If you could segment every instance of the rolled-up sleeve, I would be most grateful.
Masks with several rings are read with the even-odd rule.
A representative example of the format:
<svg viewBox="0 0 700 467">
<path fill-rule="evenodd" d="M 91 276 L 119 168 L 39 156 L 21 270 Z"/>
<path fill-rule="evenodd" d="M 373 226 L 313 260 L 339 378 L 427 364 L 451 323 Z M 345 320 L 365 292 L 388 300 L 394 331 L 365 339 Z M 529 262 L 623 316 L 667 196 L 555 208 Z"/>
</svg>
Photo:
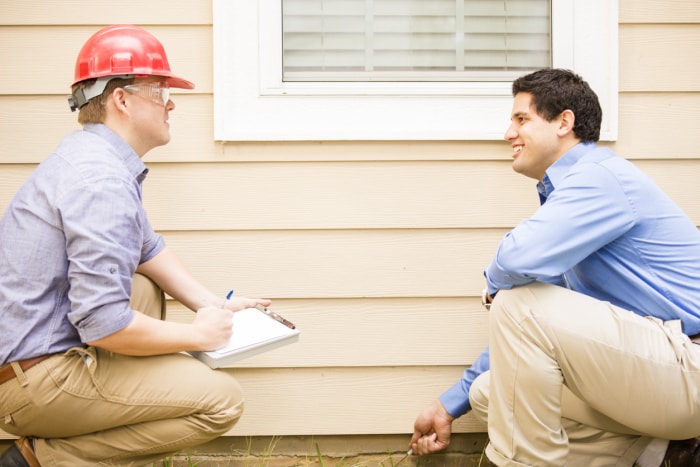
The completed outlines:
<svg viewBox="0 0 700 467">
<path fill-rule="evenodd" d="M 134 317 L 129 305 L 132 277 L 143 256 L 151 257 L 162 249 L 162 238 L 152 230 L 141 204 L 139 187 L 135 179 L 113 175 L 103 179 L 89 179 L 83 184 L 62 195 L 60 203 L 61 218 L 65 235 L 68 264 L 69 292 L 71 307 L 68 318 L 79 334 L 82 342 L 89 342 L 105 337 L 126 327 Z"/>
</svg>

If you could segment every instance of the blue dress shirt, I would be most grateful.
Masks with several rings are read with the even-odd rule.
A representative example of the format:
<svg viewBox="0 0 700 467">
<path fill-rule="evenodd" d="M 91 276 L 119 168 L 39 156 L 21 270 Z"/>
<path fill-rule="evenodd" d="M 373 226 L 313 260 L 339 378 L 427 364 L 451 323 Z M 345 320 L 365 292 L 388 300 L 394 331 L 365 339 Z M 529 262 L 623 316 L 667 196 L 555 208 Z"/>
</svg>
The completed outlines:
<svg viewBox="0 0 700 467">
<path fill-rule="evenodd" d="M 104 125 L 86 125 L 83 130 L 68 135 L 49 158 L 40 164 L 15 195 L 0 222 L 0 360 L 0 364 L 66 350 L 106 336 L 125 328 L 134 317 L 129 305 L 132 279 L 138 264 L 152 258 L 165 247 L 162 237 L 153 231 L 142 205 L 141 184 L 148 172 L 141 159 L 125 141 Z"/>
<path fill-rule="evenodd" d="M 554 283 L 645 316 L 650 315 L 663 320 L 681 320 L 684 332 L 690 336 L 700 332 L 700 232 L 683 211 L 646 175 L 628 161 L 592 143 L 579 143 L 548 168 L 542 182 L 538 183 L 541 205 L 532 217 L 522 222 L 504 237 L 498 247 L 494 258 L 484 272 L 489 293 L 538 281 Z M 454 386 L 440 396 L 440 400 L 450 415 L 459 417 L 471 409 L 468 398 L 469 389 L 475 378 L 489 368 L 487 348 Z"/>
</svg>

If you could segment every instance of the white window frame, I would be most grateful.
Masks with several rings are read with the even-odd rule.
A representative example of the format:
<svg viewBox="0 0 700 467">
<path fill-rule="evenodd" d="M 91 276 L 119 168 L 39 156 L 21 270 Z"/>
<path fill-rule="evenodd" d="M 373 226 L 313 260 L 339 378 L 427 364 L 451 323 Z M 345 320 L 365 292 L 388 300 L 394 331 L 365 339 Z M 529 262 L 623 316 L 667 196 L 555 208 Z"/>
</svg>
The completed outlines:
<svg viewBox="0 0 700 467">
<path fill-rule="evenodd" d="M 214 62 L 214 138 L 221 141 L 428 140 L 501 140 L 508 125 L 512 102 L 511 82 L 283 82 L 282 77 L 282 47 L 281 0 L 213 0 Z M 602 140 L 613 141 L 617 139 L 618 75 L 618 0 L 552 0 L 553 67 L 572 69 L 585 78 L 599 96 L 603 110 Z"/>
</svg>

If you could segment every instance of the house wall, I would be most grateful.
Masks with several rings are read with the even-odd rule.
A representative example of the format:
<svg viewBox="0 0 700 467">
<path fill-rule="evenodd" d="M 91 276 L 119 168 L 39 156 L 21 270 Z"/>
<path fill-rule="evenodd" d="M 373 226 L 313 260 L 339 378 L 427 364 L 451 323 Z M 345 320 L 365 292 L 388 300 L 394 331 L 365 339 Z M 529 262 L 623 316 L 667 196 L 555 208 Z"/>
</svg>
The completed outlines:
<svg viewBox="0 0 700 467">
<path fill-rule="evenodd" d="M 210 1 L 167 0 L 106 2 L 99 1 L 0 0 L 0 212 L 4 210 L 20 184 L 66 133 L 79 127 L 66 102 L 77 52 L 85 40 L 102 25 L 113 23 L 141 24 L 163 41 L 174 71 L 198 84 L 195 91 L 173 93 L 176 108 L 171 115 L 172 142 L 144 157 L 151 170 L 145 186 L 145 203 L 153 225 L 205 285 L 223 294 L 232 287 L 241 295 L 273 298 L 275 309 L 296 323 L 301 332 L 300 343 L 251 358 L 228 370 L 240 381 L 247 395 L 247 413 L 229 435 L 361 435 L 410 433 L 416 413 L 457 380 L 486 344 L 487 314 L 481 307 L 482 271 L 502 235 L 538 207 L 532 181 L 511 172 L 509 146 L 502 142 L 462 141 L 416 142 L 261 142 L 223 143 L 213 141 L 212 13 Z M 700 107 L 700 4 L 694 0 L 620 0 L 619 54 L 620 58 L 619 139 L 608 145 L 646 170 L 696 221 L 700 223 L 700 131 L 696 130 Z M 455 432 L 483 432 L 485 428 L 468 415 L 455 422 Z M 170 320 L 190 321 L 191 313 L 172 300 L 168 305 Z"/>
</svg>

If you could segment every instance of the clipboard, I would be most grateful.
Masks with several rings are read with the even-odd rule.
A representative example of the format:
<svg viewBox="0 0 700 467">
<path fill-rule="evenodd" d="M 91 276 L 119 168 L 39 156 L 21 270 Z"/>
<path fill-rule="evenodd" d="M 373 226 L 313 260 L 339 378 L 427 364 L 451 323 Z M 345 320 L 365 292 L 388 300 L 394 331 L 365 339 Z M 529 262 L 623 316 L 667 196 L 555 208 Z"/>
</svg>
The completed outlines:
<svg viewBox="0 0 700 467">
<path fill-rule="evenodd" d="M 279 315 L 263 307 L 246 309 L 235 312 L 233 316 L 233 333 L 227 345 L 220 349 L 213 351 L 199 352 L 193 351 L 187 352 L 191 355 L 214 369 L 225 366 L 240 360 L 298 341 L 300 332 L 294 325 Z"/>
</svg>

